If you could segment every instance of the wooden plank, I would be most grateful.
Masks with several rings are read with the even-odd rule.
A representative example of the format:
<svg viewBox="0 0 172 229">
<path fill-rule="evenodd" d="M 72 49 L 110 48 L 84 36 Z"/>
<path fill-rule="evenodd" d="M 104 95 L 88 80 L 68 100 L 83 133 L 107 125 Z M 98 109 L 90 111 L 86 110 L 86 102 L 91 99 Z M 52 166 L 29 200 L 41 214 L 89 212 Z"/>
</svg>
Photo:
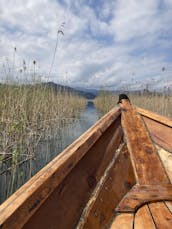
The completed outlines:
<svg viewBox="0 0 172 229">
<path fill-rule="evenodd" d="M 91 201 L 92 201 L 88 208 L 84 213 L 82 217 L 82 222 L 77 229 L 85 228 L 103 229 L 107 227 L 110 223 L 114 215 L 116 206 L 124 195 L 128 192 L 135 183 L 135 179 L 128 151 L 126 147 L 118 154 L 113 163 L 108 173 L 104 182 L 100 187 L 96 196 L 93 196 Z"/>
<path fill-rule="evenodd" d="M 157 202 L 153 203 L 150 203 L 149 206 L 150 210 L 156 226 L 159 229 L 171 229 L 172 227 L 172 215 L 168 208 L 167 207 L 163 202 Z"/>
<path fill-rule="evenodd" d="M 149 131 L 151 137 L 154 142 L 163 148 L 172 153 L 172 143 L 171 139 L 172 133 L 172 128 L 163 124 L 153 120 L 146 117 L 143 117 L 143 119 Z"/>
<path fill-rule="evenodd" d="M 92 193 L 100 179 L 106 168 L 114 156 L 115 152 L 119 145 L 122 140 L 122 130 L 120 124 L 120 118 L 108 128 L 104 134 L 78 163 L 58 187 L 54 191 L 52 194 L 37 211 L 29 220 L 24 226 L 25 229 L 28 228 L 36 229 L 37 228 L 53 228 L 56 224 L 58 218 L 58 228 L 61 229 L 75 228 L 76 225 L 79 220 L 83 210 L 89 199 Z M 109 156 L 104 160 L 105 155 Z M 51 209 L 51 211 L 48 210 Z"/>
<path fill-rule="evenodd" d="M 165 169 L 167 174 L 169 178 L 171 183 L 172 183 L 172 154 L 169 152 L 165 150 L 164 149 L 157 146 L 156 145 L 158 152 L 158 153 Z"/>
<path fill-rule="evenodd" d="M 172 128 L 172 119 L 170 118 L 165 117 L 150 111 L 137 107 L 136 108 L 137 112 L 141 114 L 141 115 L 146 117 L 148 118 L 156 121 Z"/>
<path fill-rule="evenodd" d="M 165 203 L 172 214 L 172 201 L 165 201 Z"/>
<path fill-rule="evenodd" d="M 0 226 L 4 228 L 19 228 L 23 226 L 28 220 L 38 209 L 45 201 L 56 188 L 64 179 L 84 156 L 93 146 L 101 137 L 104 133 L 116 120 L 120 114 L 120 108 L 115 108 L 106 115 L 84 134 L 68 147 L 58 156 L 46 166 L 24 185 L 16 192 L 5 202 L 0 206 Z M 121 137 L 120 131 L 118 137 Z"/>
<path fill-rule="evenodd" d="M 134 214 L 124 213 L 122 214 L 120 214 L 116 216 L 111 226 L 110 225 L 110 229 L 133 229 Z"/>
<path fill-rule="evenodd" d="M 134 224 L 134 228 L 137 229 L 143 229 L 147 228 L 152 229 L 156 229 L 151 215 L 149 209 L 147 205 L 145 205 L 138 209 L 138 210 L 135 215 Z"/>
<path fill-rule="evenodd" d="M 135 212 L 139 207 L 145 203 L 156 201 L 165 200 L 172 200 L 172 185 L 170 184 L 164 184 L 162 185 L 135 185 L 124 197 L 120 202 L 116 209 L 116 211 L 121 212 Z"/>
<path fill-rule="evenodd" d="M 140 185 L 157 184 L 168 184 L 169 180 L 161 164 L 161 162 L 158 156 L 147 131 L 145 125 L 140 116 L 137 112 L 135 108 L 133 108 L 127 100 L 123 99 L 120 105 L 122 110 L 122 125 L 127 144 L 130 153 L 133 166 L 138 185 L 139 183 Z"/>
<path fill-rule="evenodd" d="M 114 163 L 119 157 L 119 155 L 121 151 L 124 147 L 124 143 L 122 143 L 117 150 L 112 160 L 107 167 L 103 175 L 98 183 L 91 196 L 86 206 L 83 211 L 78 224 L 76 228 L 79 229 L 83 228 L 86 221 L 89 216 L 90 212 L 93 207 L 95 203 L 96 199 L 99 199 L 103 202 L 102 196 L 100 199 L 100 194 L 102 188 L 107 180 L 108 179 L 112 180 L 112 177 L 110 177 L 110 173 L 113 168 L 114 164 Z"/>
</svg>

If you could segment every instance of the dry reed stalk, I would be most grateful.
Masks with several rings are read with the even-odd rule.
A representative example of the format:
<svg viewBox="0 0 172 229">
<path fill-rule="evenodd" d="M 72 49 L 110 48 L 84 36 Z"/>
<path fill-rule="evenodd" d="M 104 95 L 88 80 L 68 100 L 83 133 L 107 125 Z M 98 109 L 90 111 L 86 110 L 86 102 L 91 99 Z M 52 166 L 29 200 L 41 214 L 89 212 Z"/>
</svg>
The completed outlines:
<svg viewBox="0 0 172 229">
<path fill-rule="evenodd" d="M 141 107 L 149 110 L 167 117 L 172 117 L 172 92 L 167 93 L 139 93 L 141 94 L 135 93 L 128 93 L 128 95 L 133 105 Z M 118 96 L 113 94 L 109 92 L 102 92 L 95 100 L 94 102 L 96 107 L 101 115 L 103 115 L 106 113 L 116 105 L 118 101 Z"/>
<path fill-rule="evenodd" d="M 9 85 L 0 85 L 0 161 L 3 162 L 11 156 L 11 166 L 17 164 L 20 154 L 32 155 L 35 148 L 38 145 L 39 141 L 46 138 L 47 133 L 50 133 L 50 128 L 56 128 L 58 132 L 62 131 L 64 127 L 69 124 L 76 118 L 79 117 L 81 111 L 85 106 L 86 102 L 85 99 L 67 92 L 57 92 L 51 88 L 47 88 L 39 85 L 35 86 L 23 86 Z"/>
</svg>

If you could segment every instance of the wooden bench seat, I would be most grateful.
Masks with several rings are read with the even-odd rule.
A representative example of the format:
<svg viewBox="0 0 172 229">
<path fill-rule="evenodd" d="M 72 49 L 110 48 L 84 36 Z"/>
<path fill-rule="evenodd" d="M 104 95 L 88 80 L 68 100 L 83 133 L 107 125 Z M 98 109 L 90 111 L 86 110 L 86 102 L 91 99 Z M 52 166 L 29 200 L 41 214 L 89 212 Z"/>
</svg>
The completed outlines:
<svg viewBox="0 0 172 229">
<path fill-rule="evenodd" d="M 162 229 L 171 229 L 172 227 L 172 211 L 171 213 L 172 207 L 172 203 L 171 201 L 165 202 L 161 201 L 161 202 L 148 203 L 139 208 L 136 213 L 122 213 L 116 216 L 112 223 L 110 227 L 110 229 L 146 229 L 157 229 L 155 228 Z"/>
</svg>

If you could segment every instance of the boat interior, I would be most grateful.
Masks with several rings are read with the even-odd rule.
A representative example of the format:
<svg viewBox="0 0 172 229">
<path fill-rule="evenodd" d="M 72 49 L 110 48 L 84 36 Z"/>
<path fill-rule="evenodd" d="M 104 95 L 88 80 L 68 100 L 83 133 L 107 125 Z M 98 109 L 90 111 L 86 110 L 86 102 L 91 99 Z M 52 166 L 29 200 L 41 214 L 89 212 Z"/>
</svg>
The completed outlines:
<svg viewBox="0 0 172 229">
<path fill-rule="evenodd" d="M 83 229 L 104 229 L 109 228 L 113 229 L 134 228 L 138 229 L 147 228 L 172 228 L 172 119 L 167 118 L 143 109 L 132 106 L 128 99 L 121 99 L 118 105 L 114 108 L 47 165 L 20 188 L 0 206 L 0 228 L 33 228 Z"/>
</svg>

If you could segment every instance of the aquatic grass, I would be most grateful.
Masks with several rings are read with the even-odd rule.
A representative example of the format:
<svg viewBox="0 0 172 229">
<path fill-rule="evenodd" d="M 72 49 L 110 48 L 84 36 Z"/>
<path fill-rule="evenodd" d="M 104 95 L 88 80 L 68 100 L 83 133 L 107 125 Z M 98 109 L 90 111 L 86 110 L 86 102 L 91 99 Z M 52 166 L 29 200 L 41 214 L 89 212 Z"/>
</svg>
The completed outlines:
<svg viewBox="0 0 172 229">
<path fill-rule="evenodd" d="M 162 93 L 158 92 L 152 92 L 144 91 L 135 93 L 133 92 L 129 92 L 127 93 L 133 105 L 136 106 L 141 107 L 167 117 L 171 117 L 172 119 L 172 93 L 169 89 L 168 92 L 164 90 Z M 95 105 L 99 112 L 100 116 L 104 115 L 105 114 L 117 104 L 118 100 L 118 95 L 116 95 L 111 92 L 101 92 L 98 97 L 94 100 Z"/>
<path fill-rule="evenodd" d="M 51 126 L 55 119 L 58 127 L 61 128 L 68 122 L 68 119 L 77 118 L 80 112 L 85 106 L 85 99 L 67 92 L 56 92 L 54 89 L 41 86 L 22 86 L 4 85 L 0 85 L 0 141 L 1 153 L 3 150 L 4 154 L 9 153 L 9 151 L 15 144 L 18 149 L 18 145 L 22 146 L 27 145 L 29 139 L 34 136 L 40 136 L 42 132 L 47 129 L 47 126 Z"/>
<path fill-rule="evenodd" d="M 32 168 L 32 162 L 39 152 L 39 148 L 42 143 L 47 142 L 47 148 L 52 139 L 56 139 L 60 148 L 63 140 L 62 135 L 63 131 L 71 126 L 80 116 L 81 111 L 85 108 L 86 102 L 84 98 L 77 95 L 66 90 L 56 90 L 48 84 L 41 82 L 42 77 L 47 78 L 47 76 L 40 73 L 40 69 L 38 60 L 29 60 L 28 58 L 21 60 L 18 54 L 18 48 L 14 47 L 11 57 L 2 57 L 3 63 L 1 68 L 0 99 L 0 181 L 0 202 L 2 201 L 10 195 L 22 184 L 32 176 L 39 168 L 34 169 L 34 165 Z M 57 35 L 56 47 L 54 51 L 53 58 L 50 68 L 48 78 L 50 77 L 55 58 L 58 41 L 58 36 L 63 34 L 63 28 L 65 23 L 62 23 L 58 30 Z M 44 155 L 39 155 L 39 157 L 44 157 Z M 49 160 L 47 155 L 47 161 Z"/>
<path fill-rule="evenodd" d="M 11 175 L 6 183 L 6 197 L 12 194 L 16 187 L 16 172 L 19 165 L 35 157 L 35 152 L 38 152 L 37 148 L 41 141 L 45 141 L 55 137 L 54 134 L 58 135 L 58 139 L 60 140 L 64 128 L 69 128 L 70 124 L 76 120 L 80 115 L 86 104 L 85 99 L 67 91 L 57 91 L 50 87 L 48 87 L 42 84 L 24 85 L 1 84 L 0 87 L 0 174 L 10 173 Z M 32 172 L 28 171 L 31 177 Z M 29 169 L 32 169 L 31 165 Z"/>
<path fill-rule="evenodd" d="M 99 95 L 94 99 L 94 103 L 96 107 L 96 108 L 98 111 L 100 117 L 104 115 L 110 110 L 114 107 L 115 107 L 118 101 L 118 96 L 108 91 L 104 91 L 102 89 L 99 93 Z"/>
</svg>

